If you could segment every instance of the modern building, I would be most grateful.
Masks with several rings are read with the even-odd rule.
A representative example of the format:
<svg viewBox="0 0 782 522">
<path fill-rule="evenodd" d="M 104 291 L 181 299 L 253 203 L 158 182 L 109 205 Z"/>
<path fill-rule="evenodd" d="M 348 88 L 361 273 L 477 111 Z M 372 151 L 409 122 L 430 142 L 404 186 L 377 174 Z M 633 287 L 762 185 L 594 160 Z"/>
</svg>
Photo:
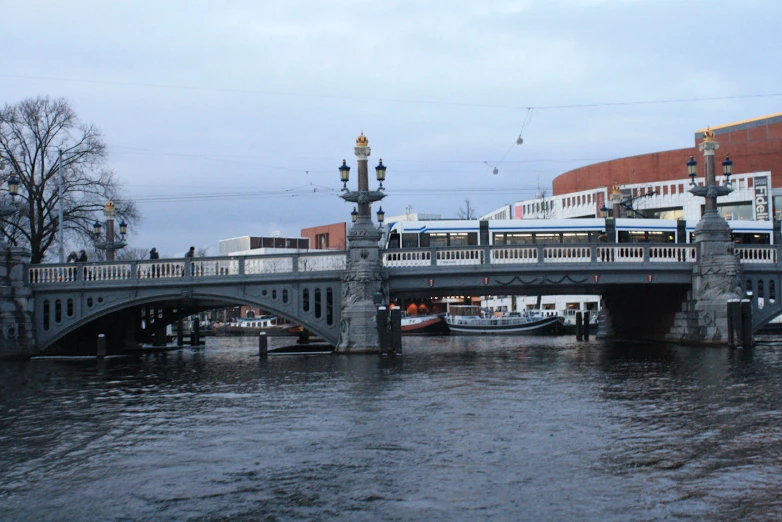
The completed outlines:
<svg viewBox="0 0 782 522">
<path fill-rule="evenodd" d="M 582 167 L 563 173 L 554 179 L 552 185 L 554 198 L 568 197 L 570 204 L 573 196 L 577 198 L 592 191 L 610 193 L 613 187 L 648 184 L 655 185 L 665 185 L 674 180 L 684 180 L 687 176 L 686 164 L 691 156 L 697 160 L 702 157 L 697 147 L 703 140 L 704 128 L 694 133 L 694 146 L 686 148 L 645 154 L 598 163 Z M 718 164 L 728 154 L 733 162 L 733 171 L 739 173 L 755 173 L 768 176 L 768 190 L 775 216 L 782 216 L 782 112 L 767 116 L 711 127 L 721 148 L 717 151 Z M 753 180 L 749 180 L 747 188 L 754 188 Z M 781 188 L 771 191 L 772 186 Z M 726 200 L 720 197 L 720 203 Z M 702 164 L 699 169 L 703 172 Z"/>
<path fill-rule="evenodd" d="M 218 241 L 218 255 L 222 256 L 231 255 L 257 255 L 281 253 L 290 253 L 291 250 L 306 251 L 310 249 L 310 239 L 306 237 L 255 236 L 241 236 L 234 238 L 226 239 Z"/>
</svg>

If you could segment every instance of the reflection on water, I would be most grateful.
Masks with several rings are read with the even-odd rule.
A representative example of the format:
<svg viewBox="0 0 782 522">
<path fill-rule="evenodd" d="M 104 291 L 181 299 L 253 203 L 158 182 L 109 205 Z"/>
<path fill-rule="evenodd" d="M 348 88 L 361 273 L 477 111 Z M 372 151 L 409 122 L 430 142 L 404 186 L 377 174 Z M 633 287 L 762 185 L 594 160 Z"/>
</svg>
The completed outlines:
<svg viewBox="0 0 782 522">
<path fill-rule="evenodd" d="M 782 348 L 772 341 L 752 351 L 578 342 L 566 338 L 407 337 L 402 361 L 363 356 L 258 357 L 253 339 L 209 338 L 205 349 L 188 348 L 127 359 L 63 361 L 0 362 L 0 518 L 16 520 L 199 519 L 301 519 L 410 520 L 542 519 L 643 520 L 689 517 L 699 519 L 778 518 L 782 513 L 782 439 L 780 416 Z"/>
</svg>

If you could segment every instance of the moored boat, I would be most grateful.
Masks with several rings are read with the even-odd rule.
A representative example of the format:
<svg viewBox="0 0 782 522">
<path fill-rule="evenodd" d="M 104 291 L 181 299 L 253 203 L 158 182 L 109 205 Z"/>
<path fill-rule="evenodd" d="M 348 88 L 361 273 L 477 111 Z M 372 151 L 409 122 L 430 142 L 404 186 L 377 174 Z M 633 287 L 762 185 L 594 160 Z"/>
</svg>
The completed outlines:
<svg viewBox="0 0 782 522">
<path fill-rule="evenodd" d="M 423 315 L 421 316 L 404 316 L 401 320 L 401 330 L 404 335 L 448 335 L 448 326 L 443 315 Z"/>
<path fill-rule="evenodd" d="M 297 335 L 300 327 L 288 324 L 279 324 L 277 316 L 259 316 L 261 317 L 243 319 L 239 318 L 235 319 L 221 327 L 215 327 L 215 335 L 259 335 L 262 331 L 271 336 L 278 336 Z"/>
<path fill-rule="evenodd" d="M 557 315 L 548 316 L 530 311 L 508 313 L 502 316 L 491 316 L 474 306 L 451 306 L 446 316 L 446 320 L 450 333 L 456 335 L 546 335 L 555 334 L 562 319 Z"/>
</svg>

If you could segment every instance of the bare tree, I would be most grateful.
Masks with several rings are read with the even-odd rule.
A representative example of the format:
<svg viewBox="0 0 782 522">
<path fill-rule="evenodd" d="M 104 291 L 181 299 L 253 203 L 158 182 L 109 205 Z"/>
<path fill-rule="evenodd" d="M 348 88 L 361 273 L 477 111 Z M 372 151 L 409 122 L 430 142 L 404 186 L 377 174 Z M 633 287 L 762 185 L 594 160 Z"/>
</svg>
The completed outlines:
<svg viewBox="0 0 782 522">
<path fill-rule="evenodd" d="M 470 198 L 466 198 L 465 201 L 464 206 L 460 208 L 457 212 L 457 217 L 460 219 L 475 219 L 477 215 L 475 208 L 471 206 Z"/>
<path fill-rule="evenodd" d="M 207 246 L 196 249 L 195 256 L 196 257 L 207 257 L 210 247 Z"/>
<path fill-rule="evenodd" d="M 59 229 L 59 195 L 58 150 L 62 150 L 63 234 L 74 243 L 92 243 L 92 223 L 97 219 L 103 220 L 101 212 L 107 200 L 114 200 L 118 218 L 132 224 L 138 220 L 139 215 L 134 203 L 120 196 L 120 187 L 112 170 L 105 168 L 106 148 L 99 131 L 93 126 L 81 123 L 67 100 L 38 97 L 24 100 L 14 105 L 6 105 L 0 112 L 0 162 L 10 167 L 0 171 L 0 180 L 4 183 L 12 176 L 18 178 L 20 187 L 16 215 L 5 219 L 2 234 L 11 244 L 27 246 L 32 250 L 31 263 L 40 263 L 55 242 Z"/>
</svg>

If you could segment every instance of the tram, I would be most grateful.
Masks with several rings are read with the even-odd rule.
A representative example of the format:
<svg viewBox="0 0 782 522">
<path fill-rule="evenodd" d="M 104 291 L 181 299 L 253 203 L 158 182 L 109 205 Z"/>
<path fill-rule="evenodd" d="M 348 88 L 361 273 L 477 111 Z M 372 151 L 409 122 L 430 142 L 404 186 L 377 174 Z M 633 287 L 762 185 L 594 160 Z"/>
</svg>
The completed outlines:
<svg viewBox="0 0 782 522">
<path fill-rule="evenodd" d="M 697 221 L 623 218 L 616 219 L 584 218 L 580 219 L 469 220 L 447 220 L 401 221 L 389 223 L 384 245 L 388 249 L 425 248 L 455 246 L 538 244 L 558 244 L 613 242 L 622 243 L 644 242 L 657 243 L 692 243 Z M 733 242 L 752 244 L 773 244 L 773 223 L 769 221 L 747 221 L 729 220 Z"/>
</svg>

